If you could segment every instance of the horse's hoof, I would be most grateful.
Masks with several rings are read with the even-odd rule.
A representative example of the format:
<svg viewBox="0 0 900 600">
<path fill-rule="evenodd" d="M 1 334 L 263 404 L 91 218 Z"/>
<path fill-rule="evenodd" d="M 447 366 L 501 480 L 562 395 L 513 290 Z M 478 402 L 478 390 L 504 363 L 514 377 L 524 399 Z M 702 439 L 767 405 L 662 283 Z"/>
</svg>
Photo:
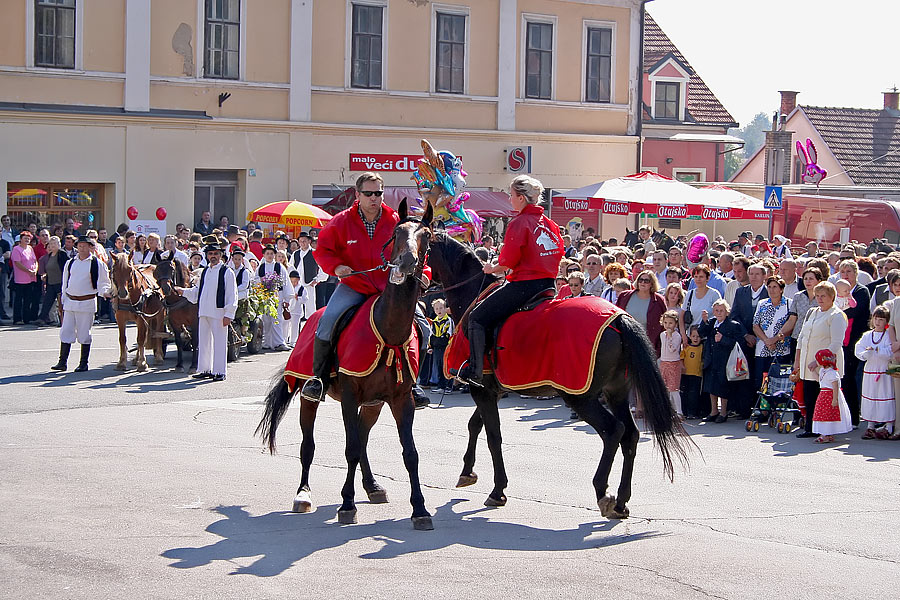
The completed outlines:
<svg viewBox="0 0 900 600">
<path fill-rule="evenodd" d="M 507 498 L 505 495 L 501 495 L 499 499 L 490 496 L 485 500 L 484 505 L 488 507 L 501 507 L 505 506 L 507 502 Z"/>
<path fill-rule="evenodd" d="M 198 369 L 196 367 L 192 367 L 188 370 L 188 374 L 192 374 L 190 375 L 197 373 Z"/>
<path fill-rule="evenodd" d="M 389 502 L 386 490 L 382 489 L 377 489 L 367 493 L 368 499 L 371 504 L 381 504 Z"/>
<path fill-rule="evenodd" d="M 176 366 L 174 369 L 174 371 L 180 373 L 184 373 L 184 368 L 181 366 Z"/>
<path fill-rule="evenodd" d="M 293 501 L 292 512 L 297 513 L 307 513 L 312 511 L 311 493 L 304 491 L 302 491 L 297 493 Z"/>
<path fill-rule="evenodd" d="M 422 516 L 420 517 L 412 517 L 411 519 L 415 530 L 424 531 L 429 531 L 434 529 L 434 528 L 431 516 Z"/>
<path fill-rule="evenodd" d="M 122 364 L 117 364 L 115 368 L 115 370 L 120 371 L 126 371 L 126 366 Z"/>
<path fill-rule="evenodd" d="M 608 518 L 613 518 L 615 511 L 616 497 L 613 495 L 607 495 L 598 500 L 598 506 L 603 517 Z"/>
<path fill-rule="evenodd" d="M 147 364 L 144 363 L 144 364 L 137 365 L 137 371 L 139 372 L 143 372 L 147 370 L 148 368 Z"/>
<path fill-rule="evenodd" d="M 617 519 L 626 519 L 630 516 L 630 512 L 627 507 L 617 508 L 619 507 L 614 507 L 611 514 L 608 518 Z"/>
<path fill-rule="evenodd" d="M 339 524 L 345 524 L 345 525 L 357 523 L 357 509 L 352 509 L 350 510 L 338 510 L 338 520 Z"/>
<path fill-rule="evenodd" d="M 467 475 L 461 475 L 458 480 L 456 487 L 465 487 L 473 485 L 478 482 L 478 476 L 473 472 Z"/>
</svg>

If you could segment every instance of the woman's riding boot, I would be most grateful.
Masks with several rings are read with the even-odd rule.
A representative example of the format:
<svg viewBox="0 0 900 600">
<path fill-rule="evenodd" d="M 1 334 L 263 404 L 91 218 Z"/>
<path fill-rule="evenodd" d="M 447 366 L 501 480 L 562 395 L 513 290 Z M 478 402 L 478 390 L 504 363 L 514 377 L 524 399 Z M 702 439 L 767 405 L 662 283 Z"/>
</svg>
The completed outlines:
<svg viewBox="0 0 900 600">
<path fill-rule="evenodd" d="M 74 369 L 74 372 L 83 372 L 88 370 L 88 360 L 90 352 L 90 344 L 81 344 L 81 349 L 80 362 L 78 366 Z"/>
<path fill-rule="evenodd" d="M 468 337 L 470 349 L 470 356 L 468 362 L 459 372 L 458 378 L 468 383 L 481 386 L 483 379 L 483 375 L 484 355 L 486 347 L 485 334 L 484 328 L 478 324 L 470 323 L 468 333 Z"/>
<path fill-rule="evenodd" d="M 307 380 L 304 384 L 301 390 L 301 396 L 305 399 L 314 402 L 320 402 L 324 400 L 326 389 L 325 383 L 329 378 L 331 366 L 330 362 L 332 351 L 332 345 L 330 341 L 326 341 L 316 337 L 314 342 L 313 351 L 313 371 L 314 377 Z"/>
<path fill-rule="evenodd" d="M 68 357 L 70 353 L 71 347 L 71 343 L 61 343 L 59 361 L 57 364 L 51 367 L 52 370 L 63 371 L 67 370 L 67 363 Z"/>
</svg>

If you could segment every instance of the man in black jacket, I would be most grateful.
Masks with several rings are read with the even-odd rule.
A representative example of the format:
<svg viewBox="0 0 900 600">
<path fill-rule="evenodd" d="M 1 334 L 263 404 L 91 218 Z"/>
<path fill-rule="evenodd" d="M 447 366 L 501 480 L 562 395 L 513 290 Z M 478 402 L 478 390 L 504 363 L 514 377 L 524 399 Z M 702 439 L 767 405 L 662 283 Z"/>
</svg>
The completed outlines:
<svg viewBox="0 0 900 600">
<path fill-rule="evenodd" d="M 735 294 L 733 307 L 730 314 L 731 318 L 740 323 L 746 331 L 745 342 L 742 349 L 747 359 L 749 372 L 754 373 L 755 350 L 757 339 L 752 333 L 753 329 L 753 321 L 759 301 L 768 298 L 768 292 L 765 285 L 766 271 L 764 267 L 758 264 L 753 264 L 747 269 L 749 284 L 738 289 Z M 747 418 L 752 410 L 760 382 L 755 382 L 753 378 L 735 383 L 735 399 L 730 405 L 741 418 Z"/>
<path fill-rule="evenodd" d="M 855 354 L 855 345 L 869 328 L 870 308 L 871 297 L 868 289 L 857 282 L 858 266 L 854 259 L 846 259 L 839 263 L 838 268 L 841 278 L 849 282 L 852 287 L 851 294 L 856 306 L 848 306 L 844 311 L 848 320 L 849 336 L 844 338 L 847 343 L 843 346 L 844 358 L 844 376 L 841 383 L 842 390 L 850 410 L 852 422 L 855 427 L 859 424 L 860 412 L 860 396 L 862 373 L 862 364 Z"/>
</svg>

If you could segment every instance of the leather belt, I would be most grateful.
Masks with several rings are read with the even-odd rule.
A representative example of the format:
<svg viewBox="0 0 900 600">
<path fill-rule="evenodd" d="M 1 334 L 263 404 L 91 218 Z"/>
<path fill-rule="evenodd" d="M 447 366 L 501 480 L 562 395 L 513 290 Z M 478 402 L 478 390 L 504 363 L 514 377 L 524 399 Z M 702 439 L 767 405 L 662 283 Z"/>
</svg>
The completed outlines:
<svg viewBox="0 0 900 600">
<path fill-rule="evenodd" d="M 96 293 L 87 295 L 78 296 L 72 295 L 67 292 L 66 294 L 68 298 L 74 301 L 85 301 L 94 299 L 97 295 Z"/>
</svg>

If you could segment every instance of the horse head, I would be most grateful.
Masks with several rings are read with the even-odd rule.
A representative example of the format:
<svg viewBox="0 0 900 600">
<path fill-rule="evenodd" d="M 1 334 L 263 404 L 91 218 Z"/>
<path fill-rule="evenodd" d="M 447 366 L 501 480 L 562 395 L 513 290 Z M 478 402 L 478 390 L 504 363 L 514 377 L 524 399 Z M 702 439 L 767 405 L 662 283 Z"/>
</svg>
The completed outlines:
<svg viewBox="0 0 900 600">
<path fill-rule="evenodd" d="M 173 281 L 176 277 L 176 271 L 173 259 L 159 261 L 156 266 L 155 274 L 157 282 L 165 295 L 168 296 L 173 292 Z"/>
<path fill-rule="evenodd" d="M 122 253 L 117 255 L 113 266 L 112 275 L 112 282 L 115 287 L 117 296 L 123 300 L 127 299 L 129 292 L 128 287 L 132 280 L 134 272 L 127 254 Z"/>
<path fill-rule="evenodd" d="M 401 201 L 398 211 L 401 220 L 395 228 L 392 236 L 393 246 L 389 263 L 391 267 L 389 282 L 398 286 L 406 281 L 407 276 L 414 275 L 418 279 L 421 275 L 428 257 L 429 248 L 432 235 L 431 227 L 433 216 L 433 210 L 430 202 L 427 206 L 421 219 L 414 219 L 409 216 L 407 203 L 405 198 Z"/>
</svg>

